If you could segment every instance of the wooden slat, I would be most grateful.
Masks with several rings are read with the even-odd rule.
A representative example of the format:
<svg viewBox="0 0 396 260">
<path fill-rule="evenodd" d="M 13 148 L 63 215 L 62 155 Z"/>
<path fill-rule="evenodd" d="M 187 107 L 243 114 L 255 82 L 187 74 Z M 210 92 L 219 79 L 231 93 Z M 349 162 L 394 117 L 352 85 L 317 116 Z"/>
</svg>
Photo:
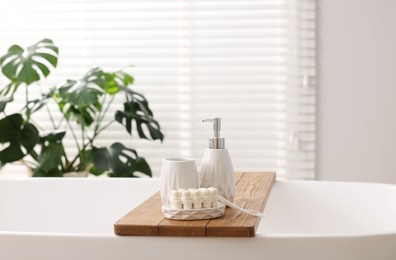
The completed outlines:
<svg viewBox="0 0 396 260">
<path fill-rule="evenodd" d="M 139 206 L 114 224 L 115 234 L 119 235 L 174 236 L 254 236 L 256 230 L 260 219 L 230 208 L 226 208 L 225 216 L 217 219 L 207 220 L 185 221 L 173 220 L 165 219 L 161 211 L 162 203 L 159 192 L 152 197 L 144 202 Z M 275 173 L 236 173 L 236 196 L 234 202 L 243 207 L 260 211 L 264 209 L 268 197 L 275 180 Z"/>
<path fill-rule="evenodd" d="M 119 235 L 154 236 L 158 236 L 158 226 L 164 218 L 161 209 L 162 205 L 162 201 L 160 197 L 160 193 L 158 192 L 140 205 L 121 219 L 115 223 L 114 228 L 115 234 Z"/>
<path fill-rule="evenodd" d="M 275 180 L 275 174 L 271 173 L 245 173 L 236 188 L 236 196 L 234 203 L 244 208 L 263 212 L 267 200 Z M 260 221 L 260 217 L 253 216 L 232 208 L 227 208 L 224 216 L 220 218 L 211 220 L 207 227 L 207 236 L 248 237 L 254 236 Z"/>
</svg>

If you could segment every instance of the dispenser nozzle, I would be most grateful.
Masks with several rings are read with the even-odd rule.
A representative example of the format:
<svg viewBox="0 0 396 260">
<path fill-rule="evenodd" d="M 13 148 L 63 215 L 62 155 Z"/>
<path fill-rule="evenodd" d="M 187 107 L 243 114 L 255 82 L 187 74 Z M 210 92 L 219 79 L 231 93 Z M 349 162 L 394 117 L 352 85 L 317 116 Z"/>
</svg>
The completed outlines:
<svg viewBox="0 0 396 260">
<path fill-rule="evenodd" d="M 225 142 L 224 138 L 220 138 L 221 122 L 221 118 L 215 118 L 211 119 L 206 119 L 201 122 L 208 122 L 213 123 L 214 136 L 209 139 L 209 148 L 214 149 L 224 149 L 225 143 Z"/>
<path fill-rule="evenodd" d="M 216 118 L 212 119 L 205 119 L 201 121 L 204 122 L 209 122 L 213 123 L 214 137 L 215 137 L 219 138 L 220 136 L 221 124 L 221 118 Z"/>
</svg>

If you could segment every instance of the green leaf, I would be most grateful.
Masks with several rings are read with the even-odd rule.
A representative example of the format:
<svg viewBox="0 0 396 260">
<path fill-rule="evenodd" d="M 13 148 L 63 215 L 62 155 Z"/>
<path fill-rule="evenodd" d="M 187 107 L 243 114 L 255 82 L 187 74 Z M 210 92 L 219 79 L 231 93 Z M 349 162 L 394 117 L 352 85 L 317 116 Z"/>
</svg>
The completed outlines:
<svg viewBox="0 0 396 260">
<path fill-rule="evenodd" d="M 104 84 L 100 85 L 100 86 L 107 94 L 112 95 L 113 95 L 119 92 L 120 88 L 119 89 L 119 85 L 116 79 L 116 74 L 114 73 L 104 73 L 104 77 L 105 79 Z"/>
<path fill-rule="evenodd" d="M 129 85 L 133 83 L 134 80 L 132 76 L 122 71 L 118 71 L 113 73 L 105 72 L 102 71 L 103 75 L 103 81 L 98 84 L 99 87 L 104 90 L 107 94 L 112 95 L 114 95 L 119 92 L 122 87 L 125 88 Z"/>
<path fill-rule="evenodd" d="M 163 141 L 164 136 L 161 130 L 159 123 L 154 119 L 153 114 L 146 99 L 143 95 L 126 88 L 120 88 L 125 91 L 129 97 L 129 101 L 125 102 L 123 111 L 117 111 L 115 115 L 115 120 L 124 126 L 129 134 L 132 134 L 132 126 L 133 122 L 135 122 L 139 137 L 142 138 L 155 140 L 159 140 Z"/>
<path fill-rule="evenodd" d="M 102 107 L 100 100 L 100 96 L 104 94 L 104 92 L 100 86 L 104 84 L 103 73 L 100 69 L 94 68 L 86 73 L 80 80 L 68 80 L 59 86 L 55 94 L 55 100 L 67 119 L 74 118 L 80 124 L 87 126 L 91 125 L 95 119 L 95 114 L 101 111 Z"/>
<path fill-rule="evenodd" d="M 1 98 L 0 101 L 0 112 L 3 112 L 4 111 L 7 104 L 8 103 L 13 101 L 13 97 L 3 97 L 5 98 Z"/>
<path fill-rule="evenodd" d="M 111 170 L 112 166 L 111 162 L 112 158 L 111 152 L 111 148 L 104 147 L 96 148 L 98 147 L 93 147 L 91 151 L 91 158 L 93 163 L 96 168 L 95 170 L 99 170 L 103 172 Z"/>
<path fill-rule="evenodd" d="M 81 107 L 87 107 L 94 103 L 98 102 L 99 98 L 103 93 L 99 88 L 92 85 L 90 81 L 86 81 L 83 77 L 83 79 L 77 81 L 69 80 L 58 88 L 59 97 L 71 104 L 72 106 Z"/>
<path fill-rule="evenodd" d="M 49 143 L 47 144 L 42 146 L 41 152 L 38 159 L 39 165 L 38 170 L 46 172 L 50 171 L 55 168 L 58 169 L 60 168 L 62 158 L 64 149 L 62 144 L 60 143 Z"/>
<path fill-rule="evenodd" d="M 4 75 L 13 82 L 30 84 L 48 76 L 50 73 L 50 67 L 57 67 L 58 56 L 59 50 L 50 39 L 43 39 L 25 50 L 21 47 L 17 45 L 11 46 L 6 54 L 0 58 L 0 64 Z"/>
<path fill-rule="evenodd" d="M 46 132 L 40 133 L 40 143 L 43 144 L 47 141 L 51 143 L 61 142 L 63 139 L 67 131 L 58 129 L 59 130 L 57 130 L 50 132 Z"/>
<path fill-rule="evenodd" d="M 99 169 L 94 166 L 89 169 L 89 173 L 90 173 L 96 176 L 99 176 L 105 173 L 106 171 Z"/>
<path fill-rule="evenodd" d="M 38 142 L 38 131 L 36 127 L 32 124 L 30 123 L 25 123 L 22 127 L 22 129 L 19 129 L 20 133 L 20 142 L 25 149 L 26 149 L 27 153 L 31 151 Z"/>
<path fill-rule="evenodd" d="M 56 168 L 54 168 L 48 171 L 46 171 L 41 168 L 38 168 L 34 171 L 33 176 L 34 177 L 63 177 L 63 172 Z"/>
<path fill-rule="evenodd" d="M 122 71 L 120 71 L 116 73 L 117 78 L 121 80 L 122 80 L 122 81 L 125 87 L 126 86 L 127 86 L 134 83 L 134 79 L 133 76 Z"/>
<path fill-rule="evenodd" d="M 92 161 L 95 167 L 92 169 L 91 173 L 95 173 L 99 174 L 105 172 L 109 172 L 110 177 L 138 177 L 133 173 L 140 172 L 148 176 L 152 176 L 151 170 L 148 164 L 144 158 L 138 156 L 137 152 L 133 149 L 127 148 L 123 144 L 119 143 L 113 143 L 110 148 L 103 147 L 99 148 L 93 147 L 91 154 Z"/>
<path fill-rule="evenodd" d="M 24 123 L 23 119 L 21 114 L 12 114 L 0 120 L 0 144 L 3 144 L 4 148 L 0 151 L 0 162 L 4 164 L 10 162 L 16 161 L 21 159 L 32 150 L 39 141 L 39 137 L 38 132 L 35 126 L 29 123 Z"/>
<path fill-rule="evenodd" d="M 62 141 L 66 133 L 64 130 L 55 130 L 57 131 L 50 132 L 40 133 L 40 137 L 41 151 L 37 161 L 38 161 L 39 165 L 34 172 L 33 177 L 63 177 L 62 168 L 62 159 L 65 153 L 64 148 Z"/>
<path fill-rule="evenodd" d="M 144 173 L 144 174 L 149 176 L 152 177 L 152 173 L 148 163 L 147 162 L 143 157 L 138 157 L 130 170 L 133 173 L 137 171 L 138 172 Z M 118 176 L 114 173 L 110 174 L 111 177 L 125 177 L 123 176 Z M 127 175 L 126 177 L 128 177 Z"/>
</svg>

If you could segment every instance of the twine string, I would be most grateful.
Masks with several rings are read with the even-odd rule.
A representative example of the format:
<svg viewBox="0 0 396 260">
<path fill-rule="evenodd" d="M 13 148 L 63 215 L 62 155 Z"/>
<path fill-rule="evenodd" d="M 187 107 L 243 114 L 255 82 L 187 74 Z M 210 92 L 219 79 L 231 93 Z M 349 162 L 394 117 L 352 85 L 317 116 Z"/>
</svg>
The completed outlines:
<svg viewBox="0 0 396 260">
<path fill-rule="evenodd" d="M 264 217 L 264 214 L 258 211 L 253 210 L 249 209 L 246 209 L 242 208 L 228 200 L 221 196 L 218 196 L 218 201 L 232 208 L 239 210 L 248 214 L 251 215 L 259 217 Z"/>
</svg>

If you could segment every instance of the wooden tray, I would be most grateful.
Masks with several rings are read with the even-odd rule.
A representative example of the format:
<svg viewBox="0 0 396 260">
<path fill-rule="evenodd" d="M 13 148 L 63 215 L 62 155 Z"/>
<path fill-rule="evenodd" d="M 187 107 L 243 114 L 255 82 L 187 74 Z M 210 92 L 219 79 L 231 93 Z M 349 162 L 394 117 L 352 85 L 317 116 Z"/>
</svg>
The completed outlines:
<svg viewBox="0 0 396 260">
<path fill-rule="evenodd" d="M 122 236 L 200 236 L 223 237 L 250 237 L 254 236 L 260 221 L 259 217 L 252 216 L 232 208 L 226 208 L 224 216 L 216 219 L 186 221 L 165 219 L 161 211 L 162 203 L 159 192 L 158 192 L 115 223 L 114 228 L 115 234 Z M 263 212 L 265 205 L 275 181 L 275 173 L 236 173 L 236 194 L 234 203 L 245 208 Z"/>
</svg>

